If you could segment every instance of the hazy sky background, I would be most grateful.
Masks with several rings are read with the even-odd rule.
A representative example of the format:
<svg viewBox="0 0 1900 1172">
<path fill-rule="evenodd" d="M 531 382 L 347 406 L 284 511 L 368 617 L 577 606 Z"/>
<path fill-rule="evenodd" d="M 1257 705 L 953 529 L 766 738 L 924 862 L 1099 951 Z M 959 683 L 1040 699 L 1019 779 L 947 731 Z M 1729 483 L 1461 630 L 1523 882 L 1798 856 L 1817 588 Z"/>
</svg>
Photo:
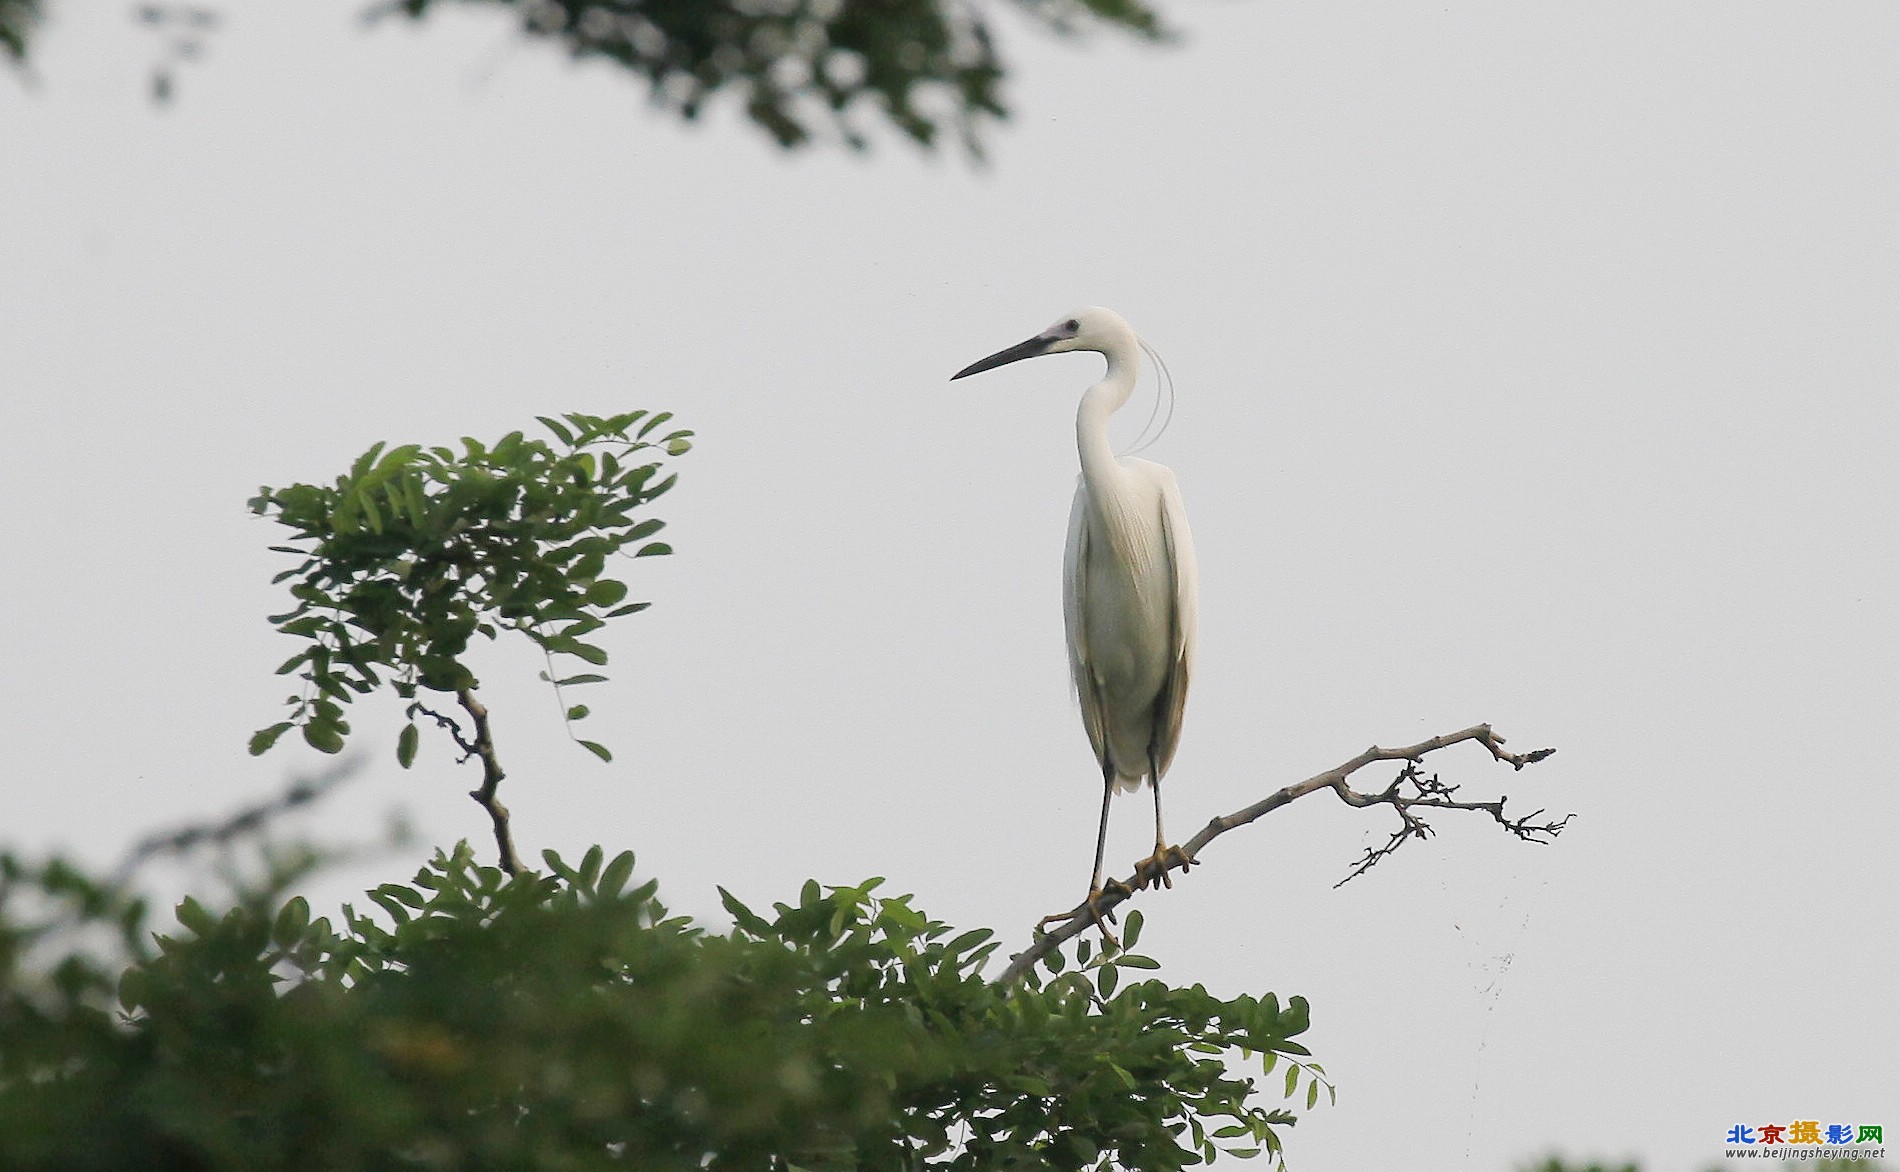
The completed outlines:
<svg viewBox="0 0 1900 1172">
<path fill-rule="evenodd" d="M 957 926 L 993 925 L 1017 948 L 1035 919 L 1080 897 L 1099 789 L 1066 680 L 1057 579 L 1074 470 L 1072 411 L 1099 358 L 1052 357 L 951 385 L 947 375 L 1087 302 L 1117 307 L 1168 357 L 1181 394 L 1173 428 L 1153 450 L 1182 480 L 1202 562 L 1202 653 L 1168 797 L 1180 834 L 1358 752 L 1490 720 L 1519 749 L 1556 745 L 1557 757 L 1516 777 L 1471 746 L 1438 760 L 1449 781 L 1580 816 L 1556 846 L 1527 847 L 1468 817 L 1337 891 L 1331 886 L 1391 819 L 1316 795 L 1214 845 L 1188 882 L 1140 902 L 1167 979 L 1313 1000 L 1311 1044 L 1341 1090 L 1288 1134 L 1295 1169 L 1505 1167 L 1546 1151 L 1643 1158 L 1650 1172 L 1706 1168 L 1731 1125 L 1809 1118 L 1900 1127 L 1896 714 L 1900 709 L 1896 439 L 1900 434 L 1900 9 L 1888 3 L 1173 3 L 1184 43 L 1159 51 L 1107 36 L 1065 46 L 998 7 L 1018 118 L 991 134 L 987 168 L 882 139 L 874 155 L 779 152 L 722 106 L 694 129 L 651 111 L 635 83 L 520 41 L 495 12 L 362 28 L 356 2 L 237 1 L 168 109 L 145 96 L 160 43 L 119 5 L 63 1 L 36 48 L 33 85 L 0 77 L 0 729 L 6 842 L 109 861 L 142 832 L 232 810 L 320 763 L 299 744 L 252 761 L 245 738 L 279 716 L 275 531 L 243 508 L 258 485 L 331 478 L 370 443 L 497 437 L 543 413 L 671 408 L 700 438 L 660 510 L 679 556 L 630 564 L 627 579 L 655 608 L 606 632 L 614 682 L 587 695 L 611 767 L 566 742 L 533 656 L 500 649 L 481 660 L 523 852 L 633 847 L 677 908 L 718 919 L 717 882 L 756 904 L 876 874 Z M 326 876 L 314 893 L 331 904 L 486 826 L 440 743 L 406 776 L 393 766 L 395 702 L 355 713 L 365 773 L 301 827 L 328 842 L 367 842 L 399 810 L 418 830 L 408 851 Z M 1145 854 L 1145 799 L 1117 803 L 1110 858 Z M 1146 413 L 1147 383 L 1118 425 L 1130 437 Z"/>
</svg>

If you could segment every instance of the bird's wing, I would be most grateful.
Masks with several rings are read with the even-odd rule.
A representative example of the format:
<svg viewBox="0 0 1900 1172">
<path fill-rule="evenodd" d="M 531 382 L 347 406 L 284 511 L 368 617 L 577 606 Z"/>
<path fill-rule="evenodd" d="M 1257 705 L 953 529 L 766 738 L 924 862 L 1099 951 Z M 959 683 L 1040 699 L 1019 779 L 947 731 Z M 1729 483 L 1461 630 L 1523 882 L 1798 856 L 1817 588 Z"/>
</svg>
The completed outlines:
<svg viewBox="0 0 1900 1172">
<path fill-rule="evenodd" d="M 1172 592 L 1171 618 L 1172 662 L 1156 705 L 1155 751 L 1158 770 L 1165 774 L 1178 745 L 1196 645 L 1198 617 L 1198 573 L 1193 542 L 1178 484 L 1172 473 L 1163 469 L 1160 484 L 1162 534 L 1168 559 Z"/>
<path fill-rule="evenodd" d="M 1091 668 L 1084 620 L 1089 559 L 1091 554 L 1086 516 L 1088 501 L 1086 484 L 1078 479 L 1065 546 L 1063 596 L 1066 638 L 1072 678 L 1088 738 L 1099 763 L 1106 762 L 1105 714 Z"/>
</svg>

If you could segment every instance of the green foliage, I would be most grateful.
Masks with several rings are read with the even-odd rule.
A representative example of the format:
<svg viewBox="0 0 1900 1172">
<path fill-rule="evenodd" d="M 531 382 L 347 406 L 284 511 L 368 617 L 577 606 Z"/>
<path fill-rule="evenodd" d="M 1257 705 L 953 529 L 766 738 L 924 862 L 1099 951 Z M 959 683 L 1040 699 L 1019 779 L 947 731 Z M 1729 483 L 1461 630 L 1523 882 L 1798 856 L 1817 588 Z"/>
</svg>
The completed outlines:
<svg viewBox="0 0 1900 1172">
<path fill-rule="evenodd" d="M 287 893 L 311 860 L 274 860 L 268 880 L 215 908 L 193 897 L 176 905 L 176 928 L 150 936 L 140 902 L 59 862 L 33 868 L 0 854 L 0 1167 L 11 1170 L 606 1169 L 820 1172 L 1026 1169 L 1175 1171 L 1230 1154 L 1279 1156 L 1294 1109 L 1270 1106 L 1242 1064 L 1257 1057 L 1270 1087 L 1311 1107 L 1331 1085 L 1297 1038 L 1309 1027 L 1307 1002 L 1169 987 L 1140 953 L 1141 914 L 1130 911 L 1121 943 L 1080 939 L 1007 985 L 983 977 L 998 947 L 988 930 L 957 933 L 870 881 L 853 888 L 805 883 L 797 900 L 763 916 L 722 891 L 734 927 L 723 935 L 668 913 L 627 852 L 611 860 L 595 846 L 574 866 L 547 851 L 545 875 L 521 869 L 492 793 L 502 776 L 464 656 L 471 639 L 516 629 L 544 649 L 556 689 L 603 680 L 591 671 L 554 679 L 556 655 L 604 665 L 605 651 L 582 640 L 612 617 L 641 609 L 605 570 L 609 555 L 670 553 L 638 510 L 671 486 L 656 457 L 686 452 L 688 432 L 661 433 L 668 415 L 542 418 L 553 443 L 512 434 L 491 447 L 369 449 L 335 485 L 262 489 L 252 508 L 293 529 L 292 610 L 270 620 L 304 645 L 279 671 L 305 680 L 288 720 L 256 734 L 256 753 L 296 726 L 315 747 L 335 752 L 349 731 L 343 705 L 388 683 L 410 705 L 396 757 L 413 762 L 425 714 L 484 762 L 484 788 L 506 869 L 478 866 L 465 842 L 403 882 L 370 890 L 371 914 L 346 905 L 337 924 Z M 223 842 L 316 791 L 303 785 L 280 801 L 160 843 Z M 473 723 L 472 734 L 422 704 L 423 692 L 453 693 Z"/>
<path fill-rule="evenodd" d="M 749 119 L 783 148 L 811 143 L 815 125 L 828 126 L 852 150 L 867 147 L 866 122 L 883 121 L 922 146 L 932 147 L 952 128 L 972 155 L 980 153 L 981 126 L 1009 115 L 1002 92 L 1005 70 L 983 10 L 952 0 L 653 0 L 457 0 L 515 9 L 526 37 L 556 42 L 576 57 L 603 60 L 647 81 L 654 103 L 693 121 L 716 92 L 736 93 Z M 1103 26 L 1155 41 L 1168 36 L 1156 12 L 1143 0 L 1013 0 L 1021 13 L 1064 36 Z M 42 0 L 0 0 L 0 54 L 23 62 Z M 445 0 L 383 0 L 368 9 L 371 17 L 395 12 L 419 19 Z M 137 8 L 139 19 L 155 25 L 181 15 L 159 5 Z M 172 93 L 168 63 L 155 72 L 153 94 L 162 104 Z M 181 13 L 198 23 L 216 23 L 216 7 L 192 6 Z"/>
<path fill-rule="evenodd" d="M 1200 987 L 1173 989 L 1148 975 L 1156 963 L 1135 953 L 1080 947 L 1043 980 L 1003 989 L 979 973 L 997 946 L 985 930 L 956 934 L 898 897 L 876 897 L 877 882 L 827 890 L 812 882 L 768 918 L 725 896 L 736 926 L 719 935 L 667 914 L 651 880 L 634 885 L 632 856 L 589 851 L 577 866 L 545 854 L 551 874 L 510 877 L 474 863 L 465 844 L 401 883 L 370 892 L 381 918 L 346 909 L 338 926 L 272 887 L 215 912 L 190 899 L 177 906 L 178 928 L 151 941 L 138 930 L 139 913 L 67 869 L 33 873 L 6 859 L 7 887 L 57 893 L 66 925 L 110 926 L 130 958 L 121 973 L 73 954 L 36 973 L 20 964 L 29 932 L 0 901 L 0 1166 L 12 1169 L 739 1169 L 782 1170 L 1183 1168 L 1209 1159 L 1218 1146 L 1274 1151 L 1293 1113 L 1250 1104 L 1253 1087 L 1223 1060 L 1243 1052 L 1304 1056 L 1305 1001 L 1215 997 Z M 107 1012 L 113 989 L 125 1013 Z"/>
<path fill-rule="evenodd" d="M 464 437 L 461 452 L 445 447 L 373 445 L 336 484 L 262 488 L 250 508 L 291 528 L 293 544 L 271 548 L 305 559 L 273 580 L 289 582 L 295 608 L 269 619 L 281 631 L 306 642 L 277 672 L 298 674 L 306 686 L 288 699 L 289 717 L 254 734 L 249 751 L 261 755 L 292 727 L 323 753 L 339 752 L 350 730 L 343 706 L 389 681 L 408 706 L 410 722 L 398 737 L 397 760 L 409 767 L 418 747 L 419 690 L 459 694 L 478 685 L 463 657 L 472 638 L 514 629 L 532 639 L 549 657 L 568 656 L 595 667 L 606 664 L 607 652 L 584 639 L 611 618 L 645 609 L 644 602 L 626 603 L 627 585 L 607 574 L 607 559 L 630 548 L 634 557 L 671 553 L 669 545 L 651 539 L 664 523 L 637 512 L 675 483 L 672 475 L 661 477 L 658 457 L 683 455 L 690 447 L 688 430 L 663 431 L 671 414 L 637 411 L 609 417 L 574 414 L 541 420 L 554 442 L 511 433 L 490 447 Z M 598 672 L 550 677 L 557 688 L 601 681 Z M 570 723 L 587 715 L 584 704 L 563 708 Z M 605 747 L 582 741 L 597 756 L 609 757 Z"/>
<path fill-rule="evenodd" d="M 774 4 L 740 0 L 669 0 L 633 5 L 623 0 L 465 0 L 518 10 L 527 36 L 557 41 L 576 57 L 604 59 L 648 81 L 654 101 L 692 120 L 716 91 L 738 91 L 749 118 L 785 148 L 810 142 L 815 122 L 827 123 L 854 150 L 865 147 L 864 117 L 881 117 L 918 144 L 934 145 L 947 125 L 954 125 L 968 149 L 977 151 L 981 121 L 1008 116 L 1000 89 L 1004 73 L 987 21 L 978 7 L 947 0 L 786 0 Z M 1016 0 L 1016 8 L 1063 33 L 1087 23 L 1117 28 L 1151 39 L 1163 35 L 1157 16 L 1142 0 Z M 439 0 L 398 0 L 394 6 L 413 17 L 423 17 Z"/>
<path fill-rule="evenodd" d="M 0 51 L 17 62 L 24 60 L 29 36 L 39 19 L 39 0 L 0 0 Z"/>
</svg>

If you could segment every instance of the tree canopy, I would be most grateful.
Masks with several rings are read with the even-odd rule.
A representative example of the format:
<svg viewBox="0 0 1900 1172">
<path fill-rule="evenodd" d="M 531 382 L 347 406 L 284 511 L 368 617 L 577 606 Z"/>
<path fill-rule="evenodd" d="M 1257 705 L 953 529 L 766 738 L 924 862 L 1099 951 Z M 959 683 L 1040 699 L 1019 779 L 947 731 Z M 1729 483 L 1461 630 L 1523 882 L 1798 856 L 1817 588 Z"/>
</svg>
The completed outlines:
<svg viewBox="0 0 1900 1172">
<path fill-rule="evenodd" d="M 282 892 L 295 873 L 282 872 L 218 912 L 187 898 L 159 936 L 145 931 L 143 905 L 68 868 L 0 859 L 0 1161 L 9 1169 L 763 1169 L 1182 1169 L 1226 1149 L 1277 1151 L 1291 1111 L 1262 1105 L 1242 1059 L 1284 1066 L 1289 1094 L 1304 1082 L 1309 1105 L 1322 1087 L 1296 1038 L 1308 1025 L 1305 1000 L 1217 996 L 1154 979 L 1155 960 L 1111 946 L 1051 959 L 1040 976 L 1009 986 L 985 980 L 981 967 L 996 946 L 985 929 L 958 934 L 876 885 L 804 890 L 765 915 L 725 896 L 735 926 L 719 934 L 667 913 L 653 880 L 635 881 L 633 856 L 592 850 L 575 866 L 548 852 L 544 872 L 514 876 L 475 863 L 467 844 L 439 854 L 410 880 L 370 891 L 381 917 L 346 908 L 338 925 Z M 129 960 L 120 968 L 78 950 L 37 972 L 21 962 L 51 927 L 110 928 Z M 52 921 L 22 921 L 18 900 L 30 888 L 55 896 L 64 908 Z M 1125 941 L 1139 940 L 1139 916 L 1131 915 Z"/>
<path fill-rule="evenodd" d="M 1118 937 L 1104 917 L 1167 873 L 1151 860 L 1099 908 L 1086 902 L 1003 964 L 989 928 L 958 932 L 872 880 L 843 888 L 811 882 L 764 914 L 722 891 L 729 930 L 670 915 L 628 851 L 524 864 L 498 791 L 505 775 L 465 652 L 474 636 L 522 635 L 546 653 L 550 688 L 605 683 L 599 670 L 562 675 L 557 656 L 604 670 L 610 656 L 587 635 L 643 610 L 608 559 L 671 553 L 649 508 L 674 482 L 661 465 L 692 446 L 667 412 L 541 417 L 546 440 L 515 431 L 492 443 L 374 445 L 332 482 L 260 489 L 252 510 L 288 528 L 286 584 L 295 605 L 269 620 L 300 646 L 278 671 L 301 678 L 287 717 L 252 737 L 252 752 L 268 752 L 293 727 L 313 748 L 334 754 L 350 732 L 343 705 L 389 690 L 408 716 L 394 755 L 407 768 L 431 727 L 483 775 L 473 796 L 492 820 L 497 866 L 480 865 L 466 841 L 440 851 L 407 882 L 382 883 L 333 923 L 292 892 L 317 859 L 309 851 L 265 851 L 263 873 L 221 900 L 186 898 L 156 933 L 134 885 L 142 858 L 268 831 L 273 812 L 321 795 L 314 781 L 218 825 L 151 840 L 103 881 L 66 862 L 0 855 L 0 1166 L 22 1169 L 591 1168 L 796 1170 L 1109 1169 L 1173 1172 L 1227 1153 L 1283 1160 L 1283 1132 L 1334 1087 L 1300 1040 L 1310 1021 L 1306 999 L 1171 985 L 1139 951 L 1142 913 L 1129 909 Z M 1478 811 L 1526 842 L 1554 839 L 1564 822 L 1505 817 L 1503 801 L 1467 800 L 1420 766 L 1426 756 L 1471 741 L 1516 771 L 1551 752 L 1510 753 L 1487 724 L 1401 748 L 1374 748 L 1206 826 L 1189 853 L 1306 795 L 1328 789 L 1352 807 L 1391 807 L 1400 824 L 1351 874 L 1430 834 L 1426 812 Z M 1383 791 L 1353 791 L 1354 774 L 1385 762 L 1401 770 Z M 563 704 L 569 727 L 588 712 Z"/>
<path fill-rule="evenodd" d="M 0 1166 L 23 1169 L 711 1168 L 768 1170 L 1110 1168 L 1171 1172 L 1228 1152 L 1279 1155 L 1298 1095 L 1311 1108 L 1332 1086 L 1298 1038 L 1309 1026 L 1306 1000 L 1171 986 L 1139 952 L 1141 913 L 1131 911 L 1119 938 L 1053 935 L 994 974 L 991 930 L 956 931 L 870 881 L 843 888 L 805 882 L 795 898 L 761 914 L 723 891 L 729 931 L 670 915 L 629 851 L 523 864 L 496 792 L 504 775 L 464 652 L 472 636 L 518 632 L 548 652 L 605 668 L 609 655 L 582 636 L 642 609 L 608 570 L 609 556 L 667 553 L 645 508 L 671 484 L 658 462 L 690 447 L 665 412 L 541 419 L 552 441 L 512 433 L 491 444 L 373 446 L 332 483 L 261 489 L 252 508 L 292 530 L 283 582 L 297 604 L 270 621 L 302 645 L 279 671 L 303 678 L 289 717 L 251 739 L 260 754 L 295 726 L 312 747 L 334 753 L 349 732 L 342 705 L 389 689 L 411 717 L 395 748 L 406 767 L 425 727 L 434 727 L 484 774 L 475 796 L 492 817 L 498 866 L 481 866 L 466 841 L 441 851 L 408 881 L 381 884 L 333 923 L 291 892 L 315 861 L 310 853 L 267 853 L 265 873 L 222 901 L 187 897 L 155 934 L 132 882 L 139 858 L 266 830 L 275 809 L 314 798 L 313 784 L 217 826 L 153 841 L 109 880 L 64 863 L 0 855 Z M 552 688 L 604 681 L 547 673 Z M 460 712 L 429 708 L 431 694 L 454 696 Z"/>
<path fill-rule="evenodd" d="M 713 101 L 728 95 L 742 107 L 748 119 L 781 147 L 793 148 L 828 139 L 858 150 L 869 146 L 875 126 L 886 126 L 928 149 L 950 136 L 980 155 L 984 125 L 1010 115 L 1004 87 L 1008 72 L 994 28 L 994 6 L 946 0 L 382 0 L 367 10 L 371 17 L 405 16 L 419 21 L 449 3 L 511 10 L 525 38 L 557 47 L 578 58 L 606 62 L 643 81 L 654 105 L 691 121 Z M 1169 35 L 1158 13 L 1141 0 L 1011 0 L 1007 8 L 1061 36 L 1108 28 L 1149 41 Z M 25 59 L 43 11 L 41 0 L 0 0 L 0 47 L 17 62 Z M 155 25 L 176 26 L 196 46 L 204 30 L 216 24 L 216 5 L 146 4 L 138 18 Z M 162 101 L 173 91 L 169 63 L 157 70 L 153 90 Z"/>
</svg>

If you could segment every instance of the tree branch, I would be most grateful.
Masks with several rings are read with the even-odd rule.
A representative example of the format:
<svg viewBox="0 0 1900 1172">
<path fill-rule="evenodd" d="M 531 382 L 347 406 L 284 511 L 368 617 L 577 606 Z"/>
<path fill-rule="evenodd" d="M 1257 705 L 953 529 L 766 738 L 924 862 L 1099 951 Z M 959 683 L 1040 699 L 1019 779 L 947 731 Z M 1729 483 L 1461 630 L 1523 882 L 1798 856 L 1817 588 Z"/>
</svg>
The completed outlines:
<svg viewBox="0 0 1900 1172">
<path fill-rule="evenodd" d="M 1407 746 L 1387 749 L 1375 745 L 1342 764 L 1282 789 L 1232 814 L 1214 818 L 1181 848 L 1184 857 L 1152 858 L 1143 861 L 1125 882 L 1109 885 L 1094 902 L 1094 912 L 1086 900 L 1068 913 L 1053 931 L 1038 933 L 1028 948 L 1016 955 L 996 980 L 1004 986 L 1018 980 L 1042 958 L 1096 923 L 1096 912 L 1106 919 L 1115 907 L 1146 886 L 1170 883 L 1167 872 L 1178 867 L 1185 872 L 1214 839 L 1316 791 L 1330 788 L 1350 806 L 1391 805 L 1400 815 L 1401 827 L 1383 847 L 1369 849 L 1342 883 L 1362 873 L 1397 849 L 1406 839 L 1428 837 L 1432 830 L 1412 810 L 1418 807 L 1486 811 L 1506 830 L 1526 842 L 1544 842 L 1553 840 L 1573 815 L 1551 822 L 1536 823 L 1543 810 L 1513 821 L 1503 815 L 1504 797 L 1492 802 L 1459 802 L 1453 796 L 1457 789 L 1420 774 L 1419 764 L 1427 754 L 1468 741 L 1478 741 L 1497 760 L 1519 770 L 1553 755 L 1554 748 L 1519 754 L 1506 751 L 1504 740 L 1485 723 Z M 1360 793 L 1350 788 L 1348 781 L 1358 770 L 1382 762 L 1405 762 L 1405 766 L 1391 785 L 1379 793 Z M 1410 782 L 1413 793 L 1402 790 Z"/>
<path fill-rule="evenodd" d="M 436 711 L 418 702 L 411 702 L 410 707 L 412 714 L 420 714 L 431 718 L 449 735 L 463 755 L 457 762 L 458 765 L 479 754 L 480 750 L 478 746 L 467 739 L 458 723 L 451 717 Z"/>
<path fill-rule="evenodd" d="M 457 698 L 472 720 L 474 735 L 472 741 L 464 741 L 458 732 L 455 740 L 481 759 L 483 770 L 482 788 L 470 792 L 470 796 L 487 811 L 492 822 L 501 869 L 511 876 L 519 874 L 522 868 L 512 840 L 509 819 L 509 812 L 496 796 L 499 785 L 505 776 L 495 751 L 488 721 L 488 711 L 467 686 L 457 689 Z"/>
<path fill-rule="evenodd" d="M 1364 856 L 1344 878 L 1333 886 L 1338 887 L 1364 873 L 1411 838 L 1430 838 L 1433 832 L 1429 824 L 1412 812 L 1416 807 L 1485 811 L 1504 829 L 1524 841 L 1540 845 L 1553 841 L 1575 814 L 1567 814 L 1560 819 L 1544 822 L 1534 822 L 1547 812 L 1541 808 L 1526 817 L 1513 820 L 1504 815 L 1505 797 L 1489 802 L 1460 802 L 1454 797 L 1459 787 L 1443 784 L 1436 775 L 1425 777 L 1418 764 L 1409 760 L 1391 786 L 1378 795 L 1358 795 L 1347 789 L 1340 796 L 1357 807 L 1389 803 L 1400 816 L 1400 827 L 1392 833 L 1387 843 L 1377 848 L 1366 848 Z M 1408 783 L 1413 792 L 1408 796 L 1401 791 Z"/>
<path fill-rule="evenodd" d="M 279 815 L 314 802 L 357 771 L 358 762 L 346 760 L 333 765 L 312 777 L 297 780 L 279 795 L 240 810 L 219 822 L 193 824 L 179 829 L 147 836 L 130 849 L 116 867 L 107 885 L 113 888 L 125 888 L 136 871 L 151 859 L 162 854 L 184 854 L 202 845 L 224 845 L 259 830 Z"/>
</svg>

